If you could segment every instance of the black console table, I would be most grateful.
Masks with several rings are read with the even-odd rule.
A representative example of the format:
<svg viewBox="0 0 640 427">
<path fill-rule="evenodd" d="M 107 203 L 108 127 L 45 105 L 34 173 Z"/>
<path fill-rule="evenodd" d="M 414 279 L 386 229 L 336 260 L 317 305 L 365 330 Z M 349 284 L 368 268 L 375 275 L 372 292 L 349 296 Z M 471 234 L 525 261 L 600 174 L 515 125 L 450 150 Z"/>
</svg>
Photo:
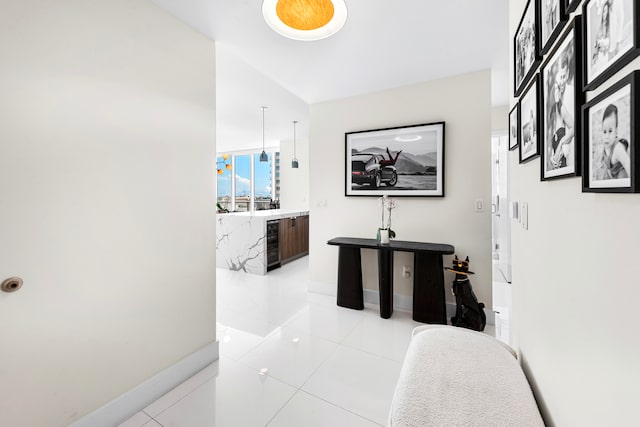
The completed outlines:
<svg viewBox="0 0 640 427">
<path fill-rule="evenodd" d="M 376 239 L 338 237 L 328 241 L 329 245 L 339 246 L 338 279 L 337 302 L 339 306 L 360 310 L 364 308 L 361 260 L 361 248 L 378 250 L 378 266 L 380 309 L 380 317 L 389 319 L 393 310 L 393 253 L 397 251 L 414 253 L 413 308 L 413 319 L 420 322 L 447 324 L 444 281 L 444 272 L 442 255 L 455 253 L 453 245 L 402 241 L 393 240 L 388 244 L 379 244 Z"/>
</svg>

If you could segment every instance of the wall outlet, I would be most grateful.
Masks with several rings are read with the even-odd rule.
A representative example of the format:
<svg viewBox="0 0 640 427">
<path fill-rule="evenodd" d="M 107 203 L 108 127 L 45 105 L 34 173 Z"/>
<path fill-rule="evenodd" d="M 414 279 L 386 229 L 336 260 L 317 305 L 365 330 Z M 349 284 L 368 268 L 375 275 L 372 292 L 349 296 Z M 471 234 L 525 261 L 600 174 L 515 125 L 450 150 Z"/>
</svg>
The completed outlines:
<svg viewBox="0 0 640 427">
<path fill-rule="evenodd" d="M 407 278 L 411 277 L 411 266 L 410 266 L 404 265 L 406 266 L 403 266 L 402 276 L 405 278 Z"/>
</svg>

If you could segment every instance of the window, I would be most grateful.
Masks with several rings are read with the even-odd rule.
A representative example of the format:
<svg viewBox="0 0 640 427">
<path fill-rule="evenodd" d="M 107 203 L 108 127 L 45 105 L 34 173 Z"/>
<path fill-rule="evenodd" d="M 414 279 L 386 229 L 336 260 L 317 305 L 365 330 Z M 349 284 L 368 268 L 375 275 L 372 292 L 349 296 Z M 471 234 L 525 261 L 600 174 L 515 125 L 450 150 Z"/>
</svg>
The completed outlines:
<svg viewBox="0 0 640 427">
<path fill-rule="evenodd" d="M 251 181 L 251 155 L 242 155 L 240 156 L 235 156 L 235 169 L 233 174 L 235 182 L 235 211 L 241 212 L 250 211 Z"/>
<path fill-rule="evenodd" d="M 218 174 L 217 177 L 217 201 L 221 208 L 225 209 L 230 211 L 233 210 L 232 205 L 232 189 L 231 191 L 232 183 L 232 179 L 233 173 L 225 168 L 222 175 Z M 224 164 L 224 159 L 221 157 L 217 158 L 218 165 Z"/>
<path fill-rule="evenodd" d="M 262 210 L 269 209 L 272 198 L 273 191 L 272 178 L 272 163 L 273 157 L 272 153 L 268 153 L 268 162 L 259 162 L 259 154 L 254 154 L 254 196 L 255 210 Z"/>
<path fill-rule="evenodd" d="M 259 162 L 260 154 L 236 154 L 230 153 L 230 157 L 227 163 L 232 163 L 231 171 L 225 169 L 223 174 L 217 176 L 217 201 L 221 208 L 231 211 L 242 212 L 250 211 L 253 203 L 253 210 L 261 210 L 270 209 L 272 200 L 279 198 L 279 186 L 280 182 L 279 171 L 276 178 L 276 168 L 279 169 L 279 152 L 268 153 L 268 162 Z M 220 165 L 224 158 L 219 156 L 217 160 Z"/>
</svg>

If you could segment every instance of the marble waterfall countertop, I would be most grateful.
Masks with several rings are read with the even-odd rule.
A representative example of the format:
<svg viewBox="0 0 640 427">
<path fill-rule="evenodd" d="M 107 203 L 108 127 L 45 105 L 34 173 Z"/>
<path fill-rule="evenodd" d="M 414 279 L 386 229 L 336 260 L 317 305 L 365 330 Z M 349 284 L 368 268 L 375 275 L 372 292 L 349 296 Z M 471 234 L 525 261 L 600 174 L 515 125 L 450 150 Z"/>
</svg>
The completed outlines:
<svg viewBox="0 0 640 427">
<path fill-rule="evenodd" d="M 217 214 L 216 219 L 216 267 L 232 270 L 264 275 L 267 271 L 266 226 L 267 221 L 309 215 L 308 211 L 277 209 L 273 210 L 263 210 L 252 212 L 240 212 Z"/>
</svg>

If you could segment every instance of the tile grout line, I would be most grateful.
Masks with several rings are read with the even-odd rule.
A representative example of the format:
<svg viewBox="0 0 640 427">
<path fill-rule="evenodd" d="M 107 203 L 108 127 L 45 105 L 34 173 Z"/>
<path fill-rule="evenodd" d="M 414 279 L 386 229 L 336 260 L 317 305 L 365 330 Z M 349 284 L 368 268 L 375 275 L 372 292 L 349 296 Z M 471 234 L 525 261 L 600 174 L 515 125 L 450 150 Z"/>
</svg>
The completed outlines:
<svg viewBox="0 0 640 427">
<path fill-rule="evenodd" d="M 299 391 L 300 393 L 300 389 L 297 389 L 291 396 L 276 412 L 267 422 L 264 427 L 268 427 L 268 426 L 274 419 L 295 396 Z"/>
<path fill-rule="evenodd" d="M 157 417 L 159 416 L 177 404 L 203 386 L 217 376 L 215 375 L 214 375 L 196 387 L 167 407 L 161 411 L 154 417 L 149 414 L 143 410 L 142 410 L 146 415 L 150 417 L 155 421 L 162 425 L 155 417 Z"/>
<path fill-rule="evenodd" d="M 284 383 L 296 388 L 296 390 L 293 394 L 278 410 L 264 426 L 267 427 L 298 393 L 303 393 L 318 399 L 330 405 L 343 410 L 353 415 L 373 423 L 378 426 L 382 426 L 382 425 L 372 420 L 354 412 L 346 408 L 344 408 L 332 402 L 326 400 L 307 391 L 302 389 L 302 388 L 309 380 L 338 350 L 342 344 L 333 342 L 336 346 L 323 362 L 319 364 L 301 385 L 297 387 L 287 383 L 283 380 L 279 380 Z M 270 376 L 272 378 L 277 380 L 277 378 Z"/>
<path fill-rule="evenodd" d="M 353 410 L 348 409 L 327 400 L 308 391 L 304 390 L 299 390 L 303 393 L 305 393 L 326 403 L 343 410 L 352 414 L 360 418 L 364 419 L 373 423 L 379 426 L 384 426 L 382 425 L 377 422 L 357 413 L 352 411 Z"/>
<path fill-rule="evenodd" d="M 403 364 L 404 359 L 403 357 L 403 361 L 399 361 L 386 356 L 356 347 L 353 346 L 348 344 L 339 344 L 346 348 L 353 350 L 361 351 L 362 352 L 370 355 L 379 357 L 384 359 L 388 361 L 391 361 L 396 363 Z M 406 351 L 405 353 L 405 358 L 406 356 Z"/>
<path fill-rule="evenodd" d="M 338 344 L 332 353 L 324 362 L 320 364 L 300 387 L 299 390 L 300 391 L 323 401 L 336 407 L 344 410 L 359 417 L 378 425 L 382 426 L 382 425 L 371 419 L 359 414 L 354 412 L 335 403 L 329 401 L 306 390 L 302 389 L 316 372 L 338 351 L 340 347 L 351 350 L 355 350 L 365 352 L 363 353 L 381 357 L 383 357 L 378 355 L 371 353 L 366 352 L 362 350 L 352 348 L 348 346 L 342 344 Z M 398 362 L 387 359 L 385 359 L 393 362 L 398 363 Z M 402 365 L 402 363 L 399 364 Z"/>
</svg>

